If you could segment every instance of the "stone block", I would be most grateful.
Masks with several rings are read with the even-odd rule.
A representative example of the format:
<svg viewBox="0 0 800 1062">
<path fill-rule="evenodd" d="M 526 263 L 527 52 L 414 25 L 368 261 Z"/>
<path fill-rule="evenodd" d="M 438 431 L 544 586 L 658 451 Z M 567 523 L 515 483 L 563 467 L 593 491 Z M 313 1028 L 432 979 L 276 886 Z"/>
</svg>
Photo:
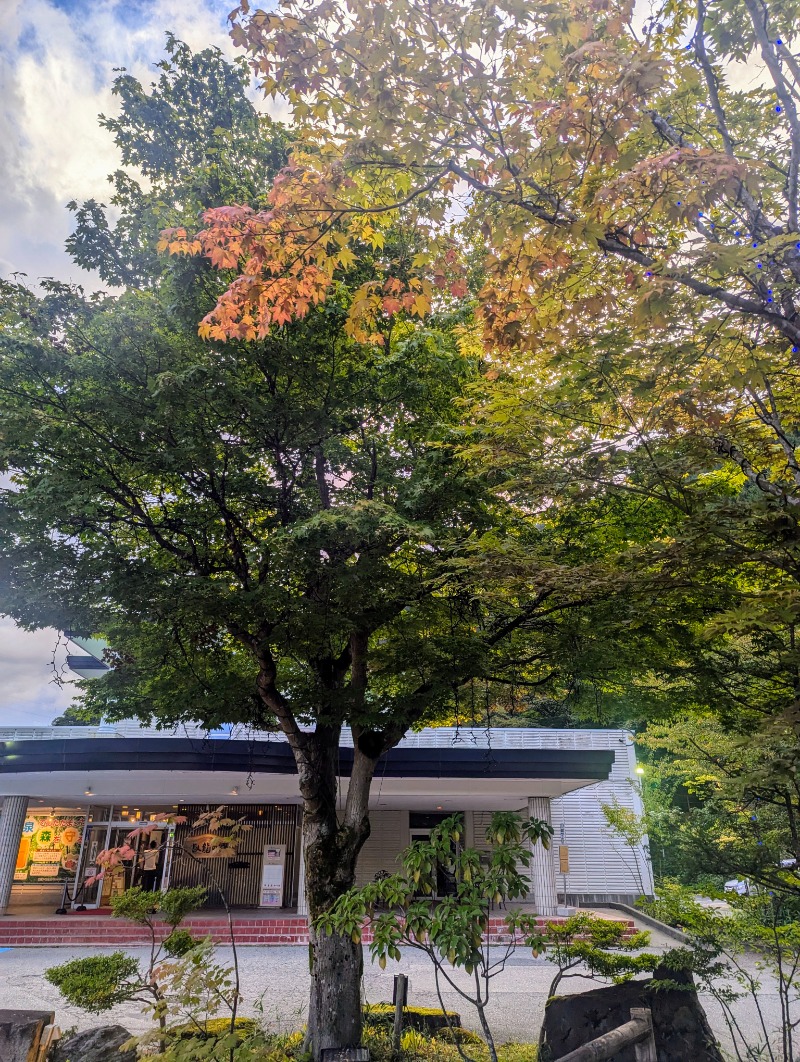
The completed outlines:
<svg viewBox="0 0 800 1062">
<path fill-rule="evenodd" d="M 37 1062 L 43 1030 L 54 1021 L 54 1013 L 47 1011 L 17 1010 L 0 1010 L 0 1062 Z"/>
<path fill-rule="evenodd" d="M 131 1038 L 131 1033 L 118 1024 L 83 1031 L 62 1039 L 56 1045 L 47 1062 L 136 1062 L 137 1054 L 135 1049 L 121 1051 L 120 1047 Z"/>
<path fill-rule="evenodd" d="M 690 974 L 664 969 L 655 969 L 653 981 L 670 980 L 684 985 L 679 989 L 650 989 L 651 980 L 635 980 L 572 995 L 554 997 L 546 1006 L 544 1023 L 545 1045 L 541 1062 L 556 1060 L 631 1020 L 631 1008 L 647 1008 L 651 1010 L 658 1062 L 725 1062 L 699 1000 Z M 635 1062 L 635 1048 L 630 1047 L 618 1052 L 610 1062 Z"/>
</svg>

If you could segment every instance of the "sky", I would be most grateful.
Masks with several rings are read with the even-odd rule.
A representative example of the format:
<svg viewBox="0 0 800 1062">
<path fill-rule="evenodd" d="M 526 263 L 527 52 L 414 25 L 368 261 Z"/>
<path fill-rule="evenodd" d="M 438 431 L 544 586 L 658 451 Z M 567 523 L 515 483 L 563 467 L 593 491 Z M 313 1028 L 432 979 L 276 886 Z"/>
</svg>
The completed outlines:
<svg viewBox="0 0 800 1062">
<path fill-rule="evenodd" d="M 233 55 L 225 24 L 234 0 L 0 0 L 0 276 L 23 271 L 30 281 L 43 276 L 91 285 L 95 282 L 70 262 L 63 245 L 72 225 L 68 201 L 108 197 L 107 177 L 120 163 L 110 135 L 97 124 L 98 114 L 116 114 L 117 106 L 111 90 L 116 68 L 123 67 L 147 85 L 153 79 L 154 65 L 162 56 L 165 34 L 169 30 L 196 50 L 212 44 Z M 57 631 L 24 632 L 0 616 L 0 726 L 48 724 L 73 698 L 68 684 L 62 688 L 53 682 L 53 655 L 58 670 L 66 653 Z"/>
</svg>

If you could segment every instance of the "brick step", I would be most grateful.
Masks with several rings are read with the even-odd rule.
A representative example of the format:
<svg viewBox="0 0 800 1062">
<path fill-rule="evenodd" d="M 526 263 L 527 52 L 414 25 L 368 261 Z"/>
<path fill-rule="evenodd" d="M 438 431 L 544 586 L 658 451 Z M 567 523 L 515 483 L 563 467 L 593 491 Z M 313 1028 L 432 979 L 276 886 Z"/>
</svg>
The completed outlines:
<svg viewBox="0 0 800 1062">
<path fill-rule="evenodd" d="M 85 914 L 78 918 L 63 916 L 59 918 L 15 918 L 0 922 L 0 946 L 65 946 L 86 945 L 109 946 L 133 946 L 150 943 L 150 933 L 139 927 L 105 916 L 89 916 Z M 299 945 L 309 943 L 307 920 L 302 917 L 279 919 L 233 916 L 235 941 L 240 946 Z M 199 934 L 210 936 L 216 942 L 224 944 L 231 939 L 226 919 L 195 916 L 184 921 L 185 927 Z M 503 918 L 491 917 L 486 938 L 489 942 L 506 943 L 510 937 Z M 636 930 L 631 919 L 621 919 L 625 926 L 625 936 L 629 938 Z M 563 922 L 561 918 L 536 918 L 537 924 L 543 927 L 549 922 Z M 361 938 L 367 945 L 372 939 L 372 933 L 367 929 Z M 159 924 L 160 936 L 166 936 L 168 928 Z"/>
</svg>

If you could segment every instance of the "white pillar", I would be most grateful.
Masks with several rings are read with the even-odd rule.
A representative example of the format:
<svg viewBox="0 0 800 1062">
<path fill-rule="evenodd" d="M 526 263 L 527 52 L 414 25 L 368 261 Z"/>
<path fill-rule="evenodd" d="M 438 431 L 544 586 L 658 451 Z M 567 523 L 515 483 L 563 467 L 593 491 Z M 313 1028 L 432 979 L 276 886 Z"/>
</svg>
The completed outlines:
<svg viewBox="0 0 800 1062">
<path fill-rule="evenodd" d="M 308 916 L 308 911 L 305 890 L 305 862 L 304 839 L 302 827 L 300 833 L 299 859 L 298 894 L 297 901 L 297 915 Z"/>
<path fill-rule="evenodd" d="M 4 915 L 8 907 L 22 832 L 28 805 L 28 798 L 21 796 L 5 796 L 0 813 L 0 915 Z"/>
<path fill-rule="evenodd" d="M 533 854 L 529 871 L 534 902 L 537 914 L 548 917 L 556 915 L 558 904 L 555 868 L 551 849 L 546 849 L 539 843 L 535 843 L 532 848 Z M 551 802 L 549 797 L 528 797 L 528 814 L 530 818 L 540 819 L 552 824 L 551 811 Z"/>
</svg>

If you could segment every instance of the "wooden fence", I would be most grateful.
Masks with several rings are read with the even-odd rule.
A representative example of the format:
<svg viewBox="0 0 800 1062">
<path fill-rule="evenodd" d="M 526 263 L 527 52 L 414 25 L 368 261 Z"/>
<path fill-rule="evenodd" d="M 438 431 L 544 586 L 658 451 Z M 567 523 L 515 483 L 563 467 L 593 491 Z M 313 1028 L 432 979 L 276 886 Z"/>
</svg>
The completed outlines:
<svg viewBox="0 0 800 1062">
<path fill-rule="evenodd" d="M 657 1062 L 655 1043 L 651 1011 L 646 1008 L 631 1008 L 631 1020 L 623 1025 L 589 1042 L 557 1060 L 557 1062 L 605 1062 L 627 1046 L 635 1046 L 635 1062 Z"/>
</svg>

